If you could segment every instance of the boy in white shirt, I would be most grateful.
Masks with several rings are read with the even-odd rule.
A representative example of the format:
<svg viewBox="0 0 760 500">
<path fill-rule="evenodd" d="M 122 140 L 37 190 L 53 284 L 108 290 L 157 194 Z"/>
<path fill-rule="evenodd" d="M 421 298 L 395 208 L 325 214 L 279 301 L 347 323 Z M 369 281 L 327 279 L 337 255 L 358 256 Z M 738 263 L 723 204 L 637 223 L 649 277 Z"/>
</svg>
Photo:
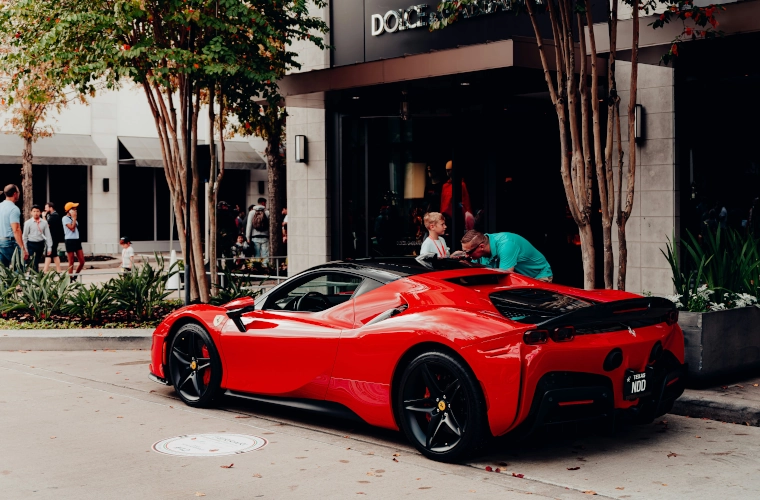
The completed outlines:
<svg viewBox="0 0 760 500">
<path fill-rule="evenodd" d="M 450 257 L 450 252 L 442 235 L 445 234 L 446 226 L 444 219 L 441 213 L 437 212 L 429 212 L 424 215 L 423 222 L 429 233 L 428 237 L 426 238 L 421 247 L 420 256 L 424 256 L 427 254 L 433 254 L 438 258 L 446 258 Z"/>
<path fill-rule="evenodd" d="M 134 250 L 131 246 L 131 243 L 129 239 L 125 237 L 120 237 L 120 244 L 123 248 L 122 253 L 122 267 L 125 272 L 131 272 L 132 268 L 134 264 Z"/>
</svg>

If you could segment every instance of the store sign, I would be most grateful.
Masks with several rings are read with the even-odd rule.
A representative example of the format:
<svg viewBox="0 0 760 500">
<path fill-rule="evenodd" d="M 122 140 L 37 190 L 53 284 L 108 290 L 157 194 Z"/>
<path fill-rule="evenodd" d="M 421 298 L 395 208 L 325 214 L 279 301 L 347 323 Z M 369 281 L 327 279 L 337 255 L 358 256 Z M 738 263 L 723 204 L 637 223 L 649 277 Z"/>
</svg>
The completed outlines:
<svg viewBox="0 0 760 500">
<path fill-rule="evenodd" d="M 372 36 L 378 36 L 384 33 L 393 33 L 432 25 L 448 16 L 448 13 L 433 12 L 425 13 L 429 6 L 425 4 L 411 6 L 406 9 L 390 10 L 383 15 L 379 14 L 373 14 L 370 19 L 370 28 Z M 480 16 L 492 14 L 502 11 L 511 11 L 513 0 L 474 0 L 471 5 L 462 8 L 461 15 L 463 19 L 467 19 Z M 541 5 L 543 0 L 537 0 L 536 4 Z"/>
</svg>

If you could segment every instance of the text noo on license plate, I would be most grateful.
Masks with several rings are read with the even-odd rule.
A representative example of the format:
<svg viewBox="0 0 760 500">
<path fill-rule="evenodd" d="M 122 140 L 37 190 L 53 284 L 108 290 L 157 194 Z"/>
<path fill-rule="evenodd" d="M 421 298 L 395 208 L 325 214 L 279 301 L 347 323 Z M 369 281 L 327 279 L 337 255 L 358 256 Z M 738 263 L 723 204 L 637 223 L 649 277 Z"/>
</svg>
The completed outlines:
<svg viewBox="0 0 760 500">
<path fill-rule="evenodd" d="M 649 381 L 646 372 L 635 372 L 632 370 L 627 370 L 624 381 L 624 399 L 635 399 L 650 394 L 651 390 L 649 386 Z"/>
</svg>

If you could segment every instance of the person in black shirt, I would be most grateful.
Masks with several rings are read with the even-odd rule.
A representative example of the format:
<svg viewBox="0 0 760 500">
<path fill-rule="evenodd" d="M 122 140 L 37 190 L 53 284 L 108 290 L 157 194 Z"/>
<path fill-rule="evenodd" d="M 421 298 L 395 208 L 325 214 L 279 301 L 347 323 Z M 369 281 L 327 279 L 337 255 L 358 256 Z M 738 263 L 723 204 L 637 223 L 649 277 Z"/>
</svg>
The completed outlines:
<svg viewBox="0 0 760 500">
<path fill-rule="evenodd" d="M 45 217 L 48 223 L 53 243 L 48 256 L 46 256 L 43 272 L 48 272 L 50 265 L 52 259 L 55 263 L 57 272 L 61 273 L 61 264 L 58 249 L 59 243 L 64 242 L 64 235 L 61 217 L 56 211 L 53 202 L 47 202 L 45 206 Z"/>
</svg>

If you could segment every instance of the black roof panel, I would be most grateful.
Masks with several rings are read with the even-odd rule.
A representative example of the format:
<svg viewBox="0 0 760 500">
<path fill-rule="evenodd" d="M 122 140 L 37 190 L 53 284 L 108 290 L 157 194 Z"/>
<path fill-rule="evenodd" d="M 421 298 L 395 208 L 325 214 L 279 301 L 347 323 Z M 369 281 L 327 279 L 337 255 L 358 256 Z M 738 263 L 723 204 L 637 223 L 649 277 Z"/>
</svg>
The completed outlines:
<svg viewBox="0 0 760 500">
<path fill-rule="evenodd" d="M 380 258 L 363 258 L 350 260 L 334 261 L 316 267 L 319 268 L 341 269 L 358 271 L 367 276 L 387 283 L 399 278 L 439 271 L 479 268 L 483 267 L 482 265 L 451 259 L 435 259 L 419 260 L 414 257 L 382 257 Z"/>
</svg>

